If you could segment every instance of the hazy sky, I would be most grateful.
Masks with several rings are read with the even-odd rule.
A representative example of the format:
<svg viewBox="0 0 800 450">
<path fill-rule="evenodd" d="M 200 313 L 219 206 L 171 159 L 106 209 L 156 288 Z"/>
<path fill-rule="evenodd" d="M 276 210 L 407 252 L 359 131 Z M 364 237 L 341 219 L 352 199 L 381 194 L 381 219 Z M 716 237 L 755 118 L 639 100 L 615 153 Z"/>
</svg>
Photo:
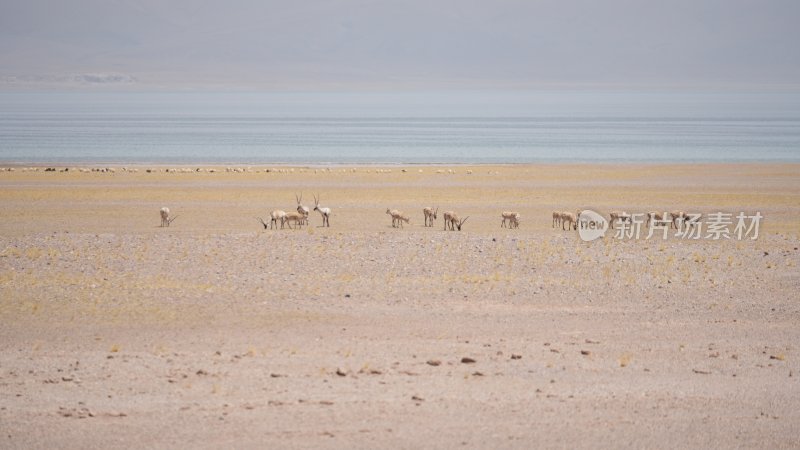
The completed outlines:
<svg viewBox="0 0 800 450">
<path fill-rule="evenodd" d="M 227 0 L 0 0 L 0 76 L 6 83 L 63 82 L 91 85 L 134 78 L 136 86 L 193 87 L 207 86 L 278 89 L 436 87 L 514 88 L 559 85 L 662 86 L 800 86 L 800 0 L 485 0 L 414 0 L 392 1 L 362 0 Z"/>
</svg>

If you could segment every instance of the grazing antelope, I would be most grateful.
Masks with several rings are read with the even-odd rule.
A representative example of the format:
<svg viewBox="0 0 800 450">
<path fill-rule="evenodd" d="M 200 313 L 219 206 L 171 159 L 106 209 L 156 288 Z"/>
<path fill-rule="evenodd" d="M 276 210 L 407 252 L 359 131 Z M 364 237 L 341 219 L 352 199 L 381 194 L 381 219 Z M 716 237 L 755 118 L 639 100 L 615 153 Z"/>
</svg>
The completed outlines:
<svg viewBox="0 0 800 450">
<path fill-rule="evenodd" d="M 501 228 L 506 227 L 506 223 L 508 222 L 508 227 L 511 228 L 514 222 L 518 223 L 518 220 L 520 216 L 518 212 L 510 211 L 506 211 L 501 213 L 502 220 L 501 224 Z M 516 222 L 515 220 L 516 217 Z"/>
<path fill-rule="evenodd" d="M 264 229 L 268 229 L 269 227 L 269 225 L 260 217 L 255 217 L 256 221 L 257 220 L 263 225 Z"/>
<path fill-rule="evenodd" d="M 553 211 L 552 214 L 552 228 L 553 228 L 558 225 L 559 227 L 561 224 L 561 212 L 557 211 Z"/>
<path fill-rule="evenodd" d="M 509 225 L 510 228 L 519 228 L 519 223 L 520 215 L 518 214 L 511 218 Z"/>
<path fill-rule="evenodd" d="M 425 207 L 423 210 L 425 222 L 424 226 L 429 227 L 427 226 L 433 227 L 433 223 L 436 218 L 437 220 L 438 208 L 434 209 L 431 207 Z"/>
<path fill-rule="evenodd" d="M 448 230 L 448 226 L 450 225 L 452 217 L 456 214 L 452 211 L 445 211 L 443 214 L 444 227 L 443 230 Z"/>
<path fill-rule="evenodd" d="M 410 217 L 409 217 L 401 212 L 400 211 L 397 221 L 400 226 L 400 228 L 404 228 L 403 227 L 402 223 L 405 222 L 406 224 L 410 224 Z"/>
<path fill-rule="evenodd" d="M 169 227 L 172 221 L 173 221 L 178 217 L 176 216 L 171 218 L 169 217 L 170 213 L 170 209 L 166 207 L 162 207 L 160 210 L 161 223 L 160 227 Z"/>
<path fill-rule="evenodd" d="M 283 221 L 286 222 L 294 222 L 295 224 L 294 230 L 298 227 L 302 228 L 302 225 L 306 222 L 306 217 L 303 213 L 297 212 L 289 212 L 284 216 Z M 291 225 L 288 226 L 292 229 Z"/>
<path fill-rule="evenodd" d="M 446 230 L 449 222 L 449 228 L 452 232 L 457 228 L 460 232 L 463 224 L 470 217 L 465 217 L 462 221 L 455 212 L 449 211 L 444 213 L 445 224 Z"/>
<path fill-rule="evenodd" d="M 567 230 L 572 229 L 577 229 L 577 215 L 570 212 L 563 212 L 560 214 L 561 218 L 562 230 L 564 230 L 564 225 L 567 225 Z"/>
<path fill-rule="evenodd" d="M 295 193 L 297 203 L 297 207 L 296 208 L 297 212 L 303 214 L 306 219 L 306 225 L 307 223 L 307 219 L 310 213 L 310 212 L 309 208 L 301 203 L 302 201 L 302 192 L 299 196 Z"/>
<path fill-rule="evenodd" d="M 391 216 L 392 220 L 392 227 L 396 228 L 397 226 L 397 222 L 399 221 L 402 214 L 399 210 L 393 209 L 386 209 L 386 214 Z"/>
<path fill-rule="evenodd" d="M 319 200 L 318 196 L 314 196 L 315 202 L 315 206 L 314 210 L 319 212 L 321 214 L 323 221 L 323 226 L 329 227 L 329 217 L 331 213 L 331 209 L 326 207 L 320 207 Z"/>
</svg>

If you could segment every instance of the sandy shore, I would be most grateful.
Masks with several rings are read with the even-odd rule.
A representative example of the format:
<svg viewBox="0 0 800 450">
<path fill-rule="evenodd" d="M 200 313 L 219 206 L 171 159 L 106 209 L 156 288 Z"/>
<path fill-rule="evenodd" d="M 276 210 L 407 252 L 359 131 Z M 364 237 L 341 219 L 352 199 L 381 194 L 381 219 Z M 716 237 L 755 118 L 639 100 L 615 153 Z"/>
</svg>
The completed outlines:
<svg viewBox="0 0 800 450">
<path fill-rule="evenodd" d="M 800 303 L 800 165 L 723 165 L 347 167 L 304 169 L 170 173 L 158 167 L 116 172 L 0 171 L 0 448 L 194 448 L 353 447 L 360 448 L 703 447 L 798 448 L 800 417 Z M 762 213 L 764 217 L 758 240 L 603 239 L 586 244 L 576 234 L 551 228 L 551 211 L 580 209 L 641 211 L 681 209 L 700 212 Z M 257 220 L 275 208 L 291 210 L 300 191 L 308 204 L 316 193 L 333 211 L 330 228 L 321 228 L 317 212 L 303 230 L 264 230 Z M 433 228 L 422 227 L 422 207 L 430 205 L 469 216 L 462 232 L 443 232 L 441 216 Z M 500 211 L 512 209 L 522 213 L 520 229 L 500 229 Z M 384 211 L 391 207 L 409 212 L 411 224 L 395 230 Z M 166 205 L 178 216 L 170 228 L 159 228 L 158 209 Z"/>
</svg>

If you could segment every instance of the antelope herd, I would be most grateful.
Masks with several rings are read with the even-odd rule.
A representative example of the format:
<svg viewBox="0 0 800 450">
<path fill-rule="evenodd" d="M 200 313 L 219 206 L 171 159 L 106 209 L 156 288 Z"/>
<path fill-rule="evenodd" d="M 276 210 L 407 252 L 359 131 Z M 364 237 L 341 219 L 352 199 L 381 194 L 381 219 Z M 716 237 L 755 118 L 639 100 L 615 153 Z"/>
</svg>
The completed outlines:
<svg viewBox="0 0 800 450">
<path fill-rule="evenodd" d="M 679 210 L 664 212 L 651 211 L 645 214 L 634 215 L 623 211 L 614 210 L 609 213 L 609 222 L 612 228 L 633 222 L 634 216 L 643 217 L 645 226 L 658 225 L 679 229 L 684 225 L 691 227 L 696 226 L 701 216 L 698 212 L 694 214 Z M 297 229 L 309 224 L 310 208 L 302 204 L 302 195 L 295 194 L 296 210 L 288 212 L 278 209 L 272 210 L 269 215 L 271 221 L 267 224 L 261 217 L 255 217 L 266 229 L 284 228 Z M 563 230 L 577 230 L 580 210 L 575 212 L 567 211 L 552 211 L 552 228 L 559 227 Z M 443 215 L 443 231 L 461 231 L 469 216 L 462 218 L 455 211 L 445 211 Z M 403 224 L 410 224 L 411 218 L 400 210 L 387 208 L 385 213 L 391 218 L 391 227 L 396 228 L 403 228 Z M 519 228 L 521 215 L 516 211 L 503 211 L 501 215 L 501 228 L 515 229 Z M 315 194 L 313 211 L 319 212 L 322 219 L 322 227 L 330 227 L 329 220 L 331 213 L 331 208 L 320 206 L 320 197 Z M 433 227 L 438 217 L 438 207 L 424 207 L 423 211 L 424 227 Z M 178 216 L 171 217 L 169 208 L 163 206 L 159 211 L 161 219 L 161 227 L 168 227 Z"/>
<path fill-rule="evenodd" d="M 669 226 L 669 228 L 680 229 L 682 224 L 691 227 L 696 226 L 702 215 L 699 213 L 688 213 L 684 211 L 676 210 L 677 211 L 663 212 L 651 211 L 643 215 L 645 228 L 654 225 Z M 552 228 L 559 226 L 564 230 L 576 230 L 578 225 L 577 219 L 580 215 L 580 210 L 574 214 L 570 212 L 553 211 L 552 216 Z M 609 222 L 613 228 L 624 224 L 631 224 L 635 215 L 622 211 L 615 210 L 609 213 Z"/>
</svg>

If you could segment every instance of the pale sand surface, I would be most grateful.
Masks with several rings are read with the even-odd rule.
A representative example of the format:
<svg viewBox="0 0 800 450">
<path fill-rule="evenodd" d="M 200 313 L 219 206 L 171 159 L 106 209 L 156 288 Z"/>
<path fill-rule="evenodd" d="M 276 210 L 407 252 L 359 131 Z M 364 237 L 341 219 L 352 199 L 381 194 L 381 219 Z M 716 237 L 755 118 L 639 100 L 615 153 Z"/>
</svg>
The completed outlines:
<svg viewBox="0 0 800 450">
<path fill-rule="evenodd" d="M 335 167 L 332 171 L 225 173 L 125 173 L 0 172 L 0 448 L 342 448 L 727 447 L 800 448 L 800 250 L 800 165 L 782 165 L 584 165 L 433 167 L 391 167 L 392 173 L 375 173 L 374 167 Z M 551 229 L 551 210 L 678 210 L 762 213 L 765 217 L 758 241 L 663 240 L 581 242 L 576 233 Z M 316 192 L 333 211 L 329 230 L 313 212 L 309 229 L 265 231 L 254 217 L 267 218 L 270 208 L 294 209 L 294 194 L 302 191 L 307 205 Z M 450 208 L 469 218 L 462 232 L 442 232 L 441 212 Z M 500 212 L 511 208 L 523 214 L 519 230 L 500 229 Z M 413 219 L 404 229 L 392 229 L 386 208 L 404 209 Z M 440 206 L 440 216 L 433 229 L 422 227 L 422 206 Z M 178 218 L 169 228 L 159 228 L 158 209 L 167 205 Z"/>
</svg>

